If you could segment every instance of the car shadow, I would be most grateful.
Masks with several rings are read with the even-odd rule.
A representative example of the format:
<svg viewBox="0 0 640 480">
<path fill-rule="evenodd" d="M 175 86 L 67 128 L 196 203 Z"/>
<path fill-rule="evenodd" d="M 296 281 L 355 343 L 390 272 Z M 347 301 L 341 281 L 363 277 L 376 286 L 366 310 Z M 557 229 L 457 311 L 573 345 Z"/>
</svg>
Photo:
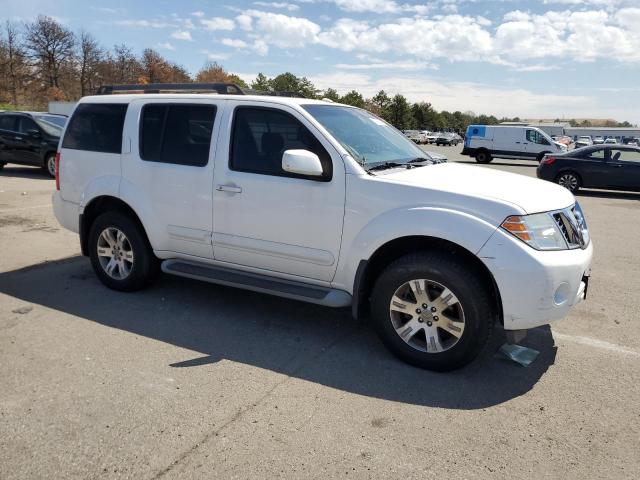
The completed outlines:
<svg viewBox="0 0 640 480">
<path fill-rule="evenodd" d="M 598 198 L 611 199 L 638 200 L 640 200 L 640 192 L 613 191 L 607 190 L 590 190 L 580 189 L 576 194 L 577 196 Z"/>
<path fill-rule="evenodd" d="M 20 167 L 5 165 L 4 169 L 0 169 L 0 177 L 7 177 L 22 178 L 38 180 L 49 180 L 53 181 L 54 179 L 51 177 L 39 167 L 32 167 L 28 166 Z"/>
<path fill-rule="evenodd" d="M 86 257 L 73 257 L 0 274 L 0 292 L 31 304 L 39 305 L 106 326 L 157 340 L 179 347 L 170 365 L 175 368 L 201 368 L 224 359 L 255 366 L 356 394 L 405 403 L 453 409 L 480 409 L 505 402 L 528 392 L 555 361 L 556 349 L 549 327 L 540 328 L 523 343 L 541 352 L 536 361 L 526 369 L 495 353 L 504 340 L 504 332 L 497 328 L 488 349 L 468 367 L 449 373 L 436 373 L 411 367 L 390 355 L 366 322 L 353 320 L 348 309 L 337 310 L 250 292 L 164 275 L 153 288 L 131 294 L 116 292 L 108 289 L 98 282 Z M 125 358 L 123 362 L 135 365 L 136 358 Z M 198 354 L 190 355 L 181 349 L 192 350 Z"/>
</svg>

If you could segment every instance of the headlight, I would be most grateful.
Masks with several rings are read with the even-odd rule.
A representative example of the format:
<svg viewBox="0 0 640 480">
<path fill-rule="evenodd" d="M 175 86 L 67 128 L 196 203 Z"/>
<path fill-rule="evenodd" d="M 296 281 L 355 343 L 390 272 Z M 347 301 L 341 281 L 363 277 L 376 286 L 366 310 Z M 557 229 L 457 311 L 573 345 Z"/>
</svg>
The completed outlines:
<svg viewBox="0 0 640 480">
<path fill-rule="evenodd" d="M 549 213 L 539 213 L 539 214 L 516 216 L 510 216 L 501 225 L 502 228 L 537 250 L 564 250 L 568 248 L 567 243 L 554 218 Z"/>
</svg>

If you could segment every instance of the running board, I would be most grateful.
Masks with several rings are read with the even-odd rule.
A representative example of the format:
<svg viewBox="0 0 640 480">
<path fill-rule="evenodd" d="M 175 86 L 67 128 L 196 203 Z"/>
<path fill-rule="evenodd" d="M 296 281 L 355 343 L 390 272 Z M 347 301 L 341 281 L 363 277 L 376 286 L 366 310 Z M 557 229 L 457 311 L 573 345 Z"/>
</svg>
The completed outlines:
<svg viewBox="0 0 640 480">
<path fill-rule="evenodd" d="M 352 296 L 344 291 L 297 282 L 225 268 L 180 260 L 171 259 L 163 261 L 161 267 L 163 272 L 183 277 L 259 292 L 331 307 L 346 307 L 352 304 Z"/>
</svg>

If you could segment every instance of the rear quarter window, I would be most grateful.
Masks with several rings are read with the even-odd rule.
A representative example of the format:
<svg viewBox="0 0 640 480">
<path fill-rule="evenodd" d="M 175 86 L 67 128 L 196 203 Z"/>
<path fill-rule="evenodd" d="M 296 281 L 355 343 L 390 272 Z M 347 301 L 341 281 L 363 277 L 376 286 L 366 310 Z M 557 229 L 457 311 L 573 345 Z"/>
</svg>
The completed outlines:
<svg viewBox="0 0 640 480">
<path fill-rule="evenodd" d="M 97 152 L 121 154 L 123 127 L 128 104 L 92 104 L 86 103 L 78 106 L 69 122 L 62 144 L 62 148 Z"/>
</svg>

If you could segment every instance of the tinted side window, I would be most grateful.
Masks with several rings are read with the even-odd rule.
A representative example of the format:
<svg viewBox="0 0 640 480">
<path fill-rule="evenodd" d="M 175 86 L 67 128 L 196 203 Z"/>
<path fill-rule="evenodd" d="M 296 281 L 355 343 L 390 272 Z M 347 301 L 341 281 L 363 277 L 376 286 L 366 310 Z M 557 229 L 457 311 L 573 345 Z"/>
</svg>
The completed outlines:
<svg viewBox="0 0 640 480">
<path fill-rule="evenodd" d="M 20 117 L 19 126 L 19 132 L 25 134 L 30 130 L 40 130 L 35 122 L 31 118 L 25 117 Z"/>
<path fill-rule="evenodd" d="M 211 139 L 216 111 L 216 107 L 209 105 L 175 105 L 149 104 L 143 108 L 140 132 L 140 155 L 143 160 L 194 166 L 205 166 L 208 162 Z"/>
<path fill-rule="evenodd" d="M 592 159 L 593 160 L 604 160 L 605 156 L 605 150 L 603 149 L 599 149 L 597 150 L 593 150 L 585 153 L 584 158 Z"/>
<path fill-rule="evenodd" d="M 17 117 L 14 115 L 1 115 L 0 118 L 0 129 L 5 130 L 13 131 L 17 131 Z"/>
<path fill-rule="evenodd" d="M 236 107 L 234 119 L 230 160 L 230 166 L 232 170 L 271 175 L 307 178 L 282 170 L 282 158 L 284 151 L 291 149 L 303 149 L 315 153 L 320 159 L 323 169 L 322 180 L 329 181 L 332 176 L 332 164 L 331 157 L 318 140 L 304 125 L 291 115 L 283 111 L 269 108 L 249 107 Z"/>
<path fill-rule="evenodd" d="M 613 161 L 635 162 L 640 163 L 640 152 L 633 150 L 622 150 L 612 149 L 611 153 L 611 157 Z"/>
<path fill-rule="evenodd" d="M 128 104 L 81 104 L 76 109 L 68 125 L 62 145 L 63 148 L 108 153 L 121 153 L 123 125 Z"/>
</svg>

